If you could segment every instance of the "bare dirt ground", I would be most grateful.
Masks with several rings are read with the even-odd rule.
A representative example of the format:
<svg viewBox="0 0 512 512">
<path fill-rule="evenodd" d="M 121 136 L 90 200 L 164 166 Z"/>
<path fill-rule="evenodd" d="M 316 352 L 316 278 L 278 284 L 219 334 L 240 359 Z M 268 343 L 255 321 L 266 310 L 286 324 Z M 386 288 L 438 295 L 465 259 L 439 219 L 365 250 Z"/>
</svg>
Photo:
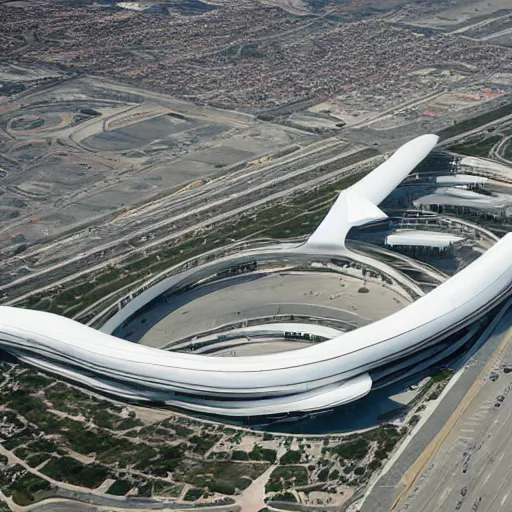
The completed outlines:
<svg viewBox="0 0 512 512">
<path fill-rule="evenodd" d="M 252 482 L 248 488 L 244 490 L 241 496 L 235 501 L 241 508 L 242 512 L 257 512 L 264 507 L 263 499 L 265 496 L 265 486 L 272 472 L 277 466 L 273 465 L 268 468 L 265 472 Z"/>
<path fill-rule="evenodd" d="M 0 119 L 6 124 L 6 138 L 0 138 L 0 167 L 7 172 L 0 184 L 4 192 L 0 209 L 0 236 L 4 241 L 17 236 L 30 243 L 53 236 L 120 208 L 127 208 L 162 192 L 220 172 L 227 166 L 248 160 L 309 136 L 277 125 L 263 125 L 252 116 L 198 106 L 163 95 L 150 93 L 126 86 L 85 78 L 27 93 L 19 100 L 0 105 Z M 5 155 L 5 163 L 1 163 L 1 155 Z"/>
</svg>

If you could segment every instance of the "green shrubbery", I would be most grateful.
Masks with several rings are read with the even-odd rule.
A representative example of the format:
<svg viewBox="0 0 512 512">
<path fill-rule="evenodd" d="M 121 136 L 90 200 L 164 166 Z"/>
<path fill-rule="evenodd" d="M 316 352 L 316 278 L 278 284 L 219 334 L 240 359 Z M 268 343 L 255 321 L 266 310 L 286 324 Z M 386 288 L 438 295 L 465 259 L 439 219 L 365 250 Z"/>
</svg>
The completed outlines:
<svg viewBox="0 0 512 512">
<path fill-rule="evenodd" d="M 189 488 L 186 493 L 184 497 L 184 501 L 194 501 L 198 499 L 203 495 L 204 491 L 204 490 L 196 488 Z"/>
<path fill-rule="evenodd" d="M 127 492 L 131 490 L 133 486 L 133 483 L 127 480 L 118 479 L 112 484 L 106 492 L 113 495 L 120 496 L 124 496 Z"/>
<path fill-rule="evenodd" d="M 186 469 L 184 473 L 179 475 L 181 479 L 194 486 L 200 488 L 206 488 L 212 492 L 218 492 L 224 494 L 234 494 L 237 489 L 243 490 L 250 484 L 253 479 L 257 477 L 269 467 L 265 464 L 252 464 L 248 463 L 240 464 L 228 461 L 205 461 L 199 465 Z"/>
<path fill-rule="evenodd" d="M 281 493 L 278 493 L 273 496 L 272 500 L 275 501 L 284 501 L 288 502 L 297 503 L 297 499 L 296 499 L 295 495 L 289 492 L 285 492 Z"/>
<path fill-rule="evenodd" d="M 17 376 L 17 382 L 18 386 L 26 389 L 33 393 L 34 393 L 43 389 L 53 382 L 50 378 L 44 375 L 31 370 L 28 370 L 22 374 Z"/>
<path fill-rule="evenodd" d="M 154 480 L 148 479 L 150 480 L 147 480 L 142 483 L 138 484 L 137 489 L 137 496 L 140 497 L 151 497 L 152 495 L 153 488 L 154 484 Z"/>
<path fill-rule="evenodd" d="M 422 418 L 418 415 L 413 415 L 410 419 L 409 421 L 409 425 L 411 426 L 415 426 L 420 420 Z"/>
<path fill-rule="evenodd" d="M 236 490 L 234 485 L 221 480 L 214 480 L 208 483 L 208 487 L 211 492 L 216 492 L 222 494 L 231 495 L 235 494 Z M 247 486 L 243 487 L 244 488 Z"/>
<path fill-rule="evenodd" d="M 382 461 L 376 458 L 375 458 L 368 464 L 368 468 L 372 471 L 374 471 L 378 469 L 382 466 Z"/>
<path fill-rule="evenodd" d="M 174 423 L 168 425 L 175 431 L 177 435 L 182 437 L 186 437 L 192 434 L 193 432 L 192 430 L 184 426 Z"/>
<path fill-rule="evenodd" d="M 279 462 L 284 465 L 291 464 L 296 464 L 300 462 L 301 458 L 301 452 L 297 450 L 289 450 L 281 457 Z"/>
<path fill-rule="evenodd" d="M 113 430 L 127 430 L 133 428 L 144 425 L 140 420 L 132 418 L 122 418 L 115 414 L 110 413 L 106 410 L 99 410 L 94 414 L 93 418 L 93 422 L 99 427 L 108 429 Z"/>
<path fill-rule="evenodd" d="M 126 467 L 130 465 L 137 464 L 142 467 L 150 463 L 149 461 L 156 458 L 158 454 L 157 450 L 143 443 L 136 444 L 129 441 L 128 440 L 118 439 L 119 443 L 115 443 L 113 447 L 107 451 L 100 454 L 98 458 L 102 462 L 107 464 L 112 463 L 117 463 L 121 467 Z"/>
<path fill-rule="evenodd" d="M 398 431 L 396 427 L 382 427 L 363 434 L 356 438 L 343 443 L 338 446 L 330 448 L 324 448 L 323 450 L 336 454 L 340 458 L 350 461 L 360 461 L 368 454 L 371 442 L 376 442 L 377 446 L 374 456 L 376 460 L 380 461 L 388 457 L 389 453 L 394 449 L 402 434 Z M 373 466 L 378 467 L 376 462 Z"/>
<path fill-rule="evenodd" d="M 318 481 L 324 482 L 327 481 L 329 473 L 329 468 L 322 468 L 324 469 L 320 470 L 317 476 Z"/>
<path fill-rule="evenodd" d="M 221 436 L 211 435 L 205 435 L 201 436 L 195 435 L 188 438 L 189 443 L 192 445 L 192 451 L 200 454 L 204 454 L 218 442 Z"/>
<path fill-rule="evenodd" d="M 438 132 L 441 141 L 445 140 L 470 130 L 512 114 L 512 103 L 508 103 L 497 108 L 466 120 L 460 121 Z"/>
<path fill-rule="evenodd" d="M 70 457 L 63 457 L 59 458 L 52 458 L 44 467 L 41 471 L 52 479 L 89 488 L 97 488 L 109 475 L 109 471 L 106 467 L 96 464 L 83 464 L 77 460 Z"/>
<path fill-rule="evenodd" d="M 249 455 L 247 452 L 239 450 L 236 450 L 232 452 L 231 459 L 234 461 L 245 461 L 249 460 Z"/>
<path fill-rule="evenodd" d="M 43 496 L 45 491 L 51 491 L 51 486 L 49 482 L 24 470 L 22 466 L 17 465 L 9 469 L 0 473 L 0 488 L 6 496 L 11 496 L 13 500 L 17 505 L 26 506 L 35 502 Z"/>
<path fill-rule="evenodd" d="M 185 452 L 186 446 L 184 443 L 177 446 L 163 446 L 156 450 L 147 446 L 143 450 L 146 456 L 140 462 L 136 464 L 135 469 L 157 476 L 166 477 L 168 472 L 173 472 L 179 467 Z M 135 456 L 138 455 L 136 451 Z M 152 457 L 157 456 L 156 459 Z"/>
<path fill-rule="evenodd" d="M 332 452 L 335 453 L 340 457 L 344 459 L 353 460 L 358 460 L 362 459 L 366 456 L 368 452 L 370 447 L 369 442 L 365 439 L 361 437 L 356 439 L 352 441 L 347 442 L 335 447 L 328 449 Z"/>
<path fill-rule="evenodd" d="M 35 468 L 41 464 L 49 458 L 49 454 L 45 453 L 38 453 L 31 455 L 26 458 L 25 461 L 29 466 Z"/>
<path fill-rule="evenodd" d="M 231 453 L 226 451 L 221 451 L 217 452 L 211 452 L 210 454 L 210 458 L 216 459 L 219 460 L 229 460 L 231 457 Z"/>
<path fill-rule="evenodd" d="M 274 492 L 281 491 L 285 489 L 298 486 L 307 485 L 309 482 L 307 469 L 302 466 L 280 466 L 273 471 L 265 488 L 265 492 Z"/>
<path fill-rule="evenodd" d="M 2 442 L 4 448 L 11 451 L 18 446 L 30 442 L 33 438 L 36 431 L 31 427 L 26 427 L 15 435 L 8 439 Z"/>
<path fill-rule="evenodd" d="M 31 421 L 33 419 L 37 419 L 38 414 L 46 412 L 46 406 L 41 398 L 30 395 L 30 392 L 24 389 L 20 389 L 11 391 L 6 405 L 17 411 L 23 416 Z"/>
<path fill-rule="evenodd" d="M 249 460 L 260 461 L 267 461 L 273 464 L 276 460 L 277 456 L 276 450 L 264 448 L 256 444 L 249 454 Z"/>
<path fill-rule="evenodd" d="M 167 482 L 159 480 L 154 481 L 152 496 L 169 497 L 178 497 L 182 489 L 182 486 L 178 485 L 171 484 Z"/>
<path fill-rule="evenodd" d="M 466 139 L 462 143 L 453 145 L 448 148 L 449 150 L 462 155 L 481 157 L 488 157 L 489 153 L 496 143 L 502 140 L 502 135 L 484 136 L 479 132 L 476 136 Z"/>
<path fill-rule="evenodd" d="M 28 444 L 28 448 L 33 452 L 44 452 L 50 454 L 55 454 L 59 453 L 60 448 L 58 444 L 53 441 L 45 439 L 37 439 Z"/>
</svg>

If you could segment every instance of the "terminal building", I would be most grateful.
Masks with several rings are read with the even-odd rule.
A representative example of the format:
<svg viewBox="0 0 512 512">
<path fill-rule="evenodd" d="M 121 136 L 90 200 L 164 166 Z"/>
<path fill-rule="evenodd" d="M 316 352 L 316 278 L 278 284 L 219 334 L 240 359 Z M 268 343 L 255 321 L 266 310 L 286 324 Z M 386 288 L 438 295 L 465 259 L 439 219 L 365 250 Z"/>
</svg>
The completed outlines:
<svg viewBox="0 0 512 512">
<path fill-rule="evenodd" d="M 427 256 L 432 255 L 436 256 L 443 255 L 452 255 L 455 248 L 463 242 L 464 238 L 448 233 L 419 230 L 403 230 L 388 235 L 385 239 L 385 247 L 416 256 Z"/>
<path fill-rule="evenodd" d="M 288 322 L 240 327 L 234 335 L 246 337 L 279 335 L 305 340 L 318 339 L 304 348 L 272 354 L 237 357 L 217 357 L 195 352 L 172 352 L 130 342 L 114 335 L 120 327 L 165 293 L 170 296 L 218 274 L 232 277 L 232 267 L 237 273 L 250 272 L 259 261 L 278 257 L 283 259 L 319 258 L 329 264 L 351 254 L 345 243 L 346 236 L 351 228 L 385 220 L 388 216 L 377 206 L 428 154 L 437 143 L 436 135 L 425 135 L 406 144 L 384 163 L 357 183 L 342 192 L 325 218 L 305 243 L 275 245 L 215 261 L 211 261 L 151 284 L 143 284 L 109 309 L 95 328 L 50 313 L 0 306 L 0 347 L 21 361 L 102 393 L 129 401 L 168 406 L 216 417 L 274 418 L 313 413 L 358 400 L 371 392 L 439 362 L 461 348 L 481 327 L 480 320 L 509 297 L 512 290 L 512 234 L 505 236 L 474 262 L 427 294 L 417 293 L 418 299 L 397 312 L 362 327 L 341 333 L 335 327 L 304 323 L 303 317 L 292 327 Z M 389 235 L 386 241 L 388 246 L 415 247 L 419 250 L 447 250 L 459 241 L 456 236 L 423 232 L 412 234 L 406 232 Z"/>
</svg>

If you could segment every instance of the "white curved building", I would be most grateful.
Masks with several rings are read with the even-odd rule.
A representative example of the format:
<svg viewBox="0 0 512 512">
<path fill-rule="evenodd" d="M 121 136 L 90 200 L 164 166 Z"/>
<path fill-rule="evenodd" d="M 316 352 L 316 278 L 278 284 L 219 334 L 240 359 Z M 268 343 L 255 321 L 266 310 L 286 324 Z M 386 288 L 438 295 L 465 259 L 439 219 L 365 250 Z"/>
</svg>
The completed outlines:
<svg viewBox="0 0 512 512">
<path fill-rule="evenodd" d="M 307 241 L 307 245 L 311 247 L 336 249 L 344 246 L 345 238 L 351 228 L 387 218 L 387 215 L 377 207 L 431 151 L 437 143 L 438 139 L 437 135 L 427 134 L 419 137 L 401 146 L 389 159 L 348 189 L 342 191 L 330 211 L 319 226 Z"/>
<path fill-rule="evenodd" d="M 433 356 L 437 345 L 447 350 L 447 337 L 469 326 L 510 294 L 512 277 L 512 234 L 506 236 L 476 261 L 436 289 L 400 311 L 377 322 L 304 349 L 269 355 L 229 358 L 169 352 L 129 342 L 66 318 L 48 313 L 0 306 L 0 347 L 27 363 L 105 393 L 127 399 L 162 403 L 202 413 L 229 416 L 262 416 L 320 410 L 356 400 L 372 390 L 372 376 L 382 377 Z M 384 215 L 376 206 L 434 146 L 437 140 L 436 136 L 423 136 L 403 146 L 392 158 L 363 180 L 340 195 L 333 208 L 306 245 L 324 251 L 333 237 L 332 249 L 341 246 L 350 227 Z M 121 312 L 110 320 L 111 327 L 123 323 L 127 313 Z M 353 216 L 349 206 L 355 202 L 358 207 Z M 146 304 L 143 292 L 137 299 Z M 389 173 L 390 183 L 382 186 Z"/>
</svg>

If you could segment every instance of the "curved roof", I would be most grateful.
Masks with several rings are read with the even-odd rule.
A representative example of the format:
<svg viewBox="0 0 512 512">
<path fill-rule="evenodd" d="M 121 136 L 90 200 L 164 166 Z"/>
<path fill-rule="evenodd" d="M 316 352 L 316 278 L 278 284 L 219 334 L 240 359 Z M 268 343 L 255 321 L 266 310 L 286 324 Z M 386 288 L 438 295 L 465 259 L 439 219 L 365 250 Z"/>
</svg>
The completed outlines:
<svg viewBox="0 0 512 512">
<path fill-rule="evenodd" d="M 400 147 L 390 158 L 355 184 L 342 192 L 325 218 L 308 240 L 306 244 L 312 247 L 332 248 L 343 247 L 346 236 L 352 227 L 359 226 L 370 222 L 384 219 L 388 216 L 377 207 L 434 148 L 439 138 L 437 135 L 427 134 L 416 138 Z"/>
<path fill-rule="evenodd" d="M 48 313 L 0 306 L 0 346 L 30 363 L 102 391 L 125 397 L 160 401 L 198 411 L 228 415 L 257 415 L 320 409 L 355 400 L 370 391 L 372 383 L 368 371 L 435 344 L 449 333 L 478 318 L 511 291 L 512 273 L 512 234 L 508 234 L 477 260 L 433 291 L 400 311 L 374 323 L 313 346 L 289 352 L 249 357 L 228 358 L 162 351 L 151 347 L 139 345 L 96 330 L 69 319 Z M 387 188 L 376 193 L 369 190 L 376 182 L 370 179 L 344 202 L 347 207 L 346 213 L 352 215 L 355 198 L 364 196 L 363 210 L 387 194 Z M 407 169 L 419 159 L 434 140 L 428 136 L 418 147 L 419 153 L 408 160 Z M 389 166 L 393 184 L 401 181 L 405 167 L 399 164 L 400 174 L 393 165 Z"/>
<path fill-rule="evenodd" d="M 36 359 L 40 355 L 64 365 L 74 364 L 103 380 L 106 375 L 114 377 L 128 387 L 131 383 L 160 391 L 179 391 L 202 396 L 206 395 L 236 398 L 276 398 L 271 410 L 277 412 L 284 410 L 280 405 L 285 396 L 295 395 L 297 400 L 305 400 L 304 394 L 318 389 L 318 396 L 335 393 L 337 404 L 345 396 L 338 387 L 347 385 L 352 379 L 390 360 L 400 357 L 458 324 L 479 315 L 498 297 L 509 292 L 512 278 L 512 234 L 505 237 L 476 261 L 442 285 L 419 300 L 398 312 L 377 322 L 308 348 L 278 354 L 233 358 L 223 358 L 180 353 L 172 353 L 132 343 L 98 331 L 69 319 L 48 313 L 0 306 L 0 345 L 16 354 L 29 354 Z M 237 409 L 222 401 L 217 407 Z M 289 406 L 290 398 L 287 397 L 285 411 Z M 336 393 L 331 389 L 335 385 Z"/>
<path fill-rule="evenodd" d="M 385 238 L 385 244 L 392 246 L 396 245 L 411 246 L 436 247 L 440 248 L 449 246 L 465 239 L 464 238 L 444 232 L 427 231 L 419 230 L 403 230 L 392 233 Z"/>
<path fill-rule="evenodd" d="M 484 184 L 488 182 L 488 178 L 479 176 L 464 174 L 454 174 L 456 175 L 438 176 L 436 178 L 436 183 L 446 185 L 471 185 Z"/>
</svg>

